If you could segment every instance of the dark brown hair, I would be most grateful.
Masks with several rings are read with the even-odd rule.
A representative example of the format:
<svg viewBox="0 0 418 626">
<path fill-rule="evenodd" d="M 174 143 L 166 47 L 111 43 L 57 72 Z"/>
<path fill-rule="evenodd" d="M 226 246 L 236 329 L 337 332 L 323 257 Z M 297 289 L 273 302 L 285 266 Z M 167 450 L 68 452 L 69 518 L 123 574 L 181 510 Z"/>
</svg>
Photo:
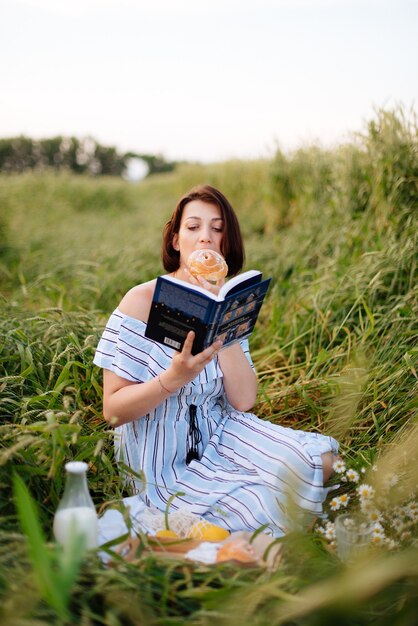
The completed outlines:
<svg viewBox="0 0 418 626">
<path fill-rule="evenodd" d="M 163 232 L 162 255 L 163 266 L 167 272 L 174 272 L 179 268 L 180 258 L 180 253 L 173 248 L 173 238 L 179 231 L 184 208 L 191 201 L 198 200 L 218 206 L 222 215 L 224 226 L 221 247 L 221 251 L 228 266 L 228 276 L 233 276 L 241 271 L 245 257 L 243 242 L 238 220 L 234 210 L 225 196 L 217 189 L 209 185 L 200 185 L 193 188 L 179 200 L 170 219 L 166 224 Z"/>
</svg>

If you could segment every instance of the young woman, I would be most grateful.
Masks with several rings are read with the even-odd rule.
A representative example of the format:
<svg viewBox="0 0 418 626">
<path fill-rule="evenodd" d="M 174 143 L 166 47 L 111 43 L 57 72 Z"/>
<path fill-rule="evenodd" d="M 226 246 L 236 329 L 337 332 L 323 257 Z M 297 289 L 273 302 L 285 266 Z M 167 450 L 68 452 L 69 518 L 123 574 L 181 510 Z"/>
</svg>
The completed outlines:
<svg viewBox="0 0 418 626">
<path fill-rule="evenodd" d="M 264 421 L 249 412 L 256 401 L 257 381 L 246 340 L 224 348 L 219 341 L 197 355 L 192 356 L 193 332 L 189 332 L 181 353 L 144 337 L 155 285 L 153 280 L 130 289 L 111 316 L 98 346 L 94 362 L 104 369 L 104 417 L 116 430 L 116 458 L 133 469 L 132 482 L 144 502 L 164 511 L 170 497 L 177 493 L 171 504 L 173 510 L 187 506 L 190 511 L 230 530 L 254 530 L 265 524 L 274 536 L 282 536 L 296 520 L 319 515 L 326 492 L 323 485 L 330 476 L 338 445 L 334 439 L 320 434 L 294 430 Z M 238 273 L 243 266 L 244 252 L 238 220 L 229 202 L 218 189 L 205 185 L 193 189 L 181 198 L 164 229 L 162 259 L 167 273 L 216 293 L 220 288 L 190 274 L 186 263 L 190 253 L 197 249 L 209 248 L 221 253 L 227 261 L 230 276 Z M 145 474 L 146 485 L 134 474 Z"/>
</svg>

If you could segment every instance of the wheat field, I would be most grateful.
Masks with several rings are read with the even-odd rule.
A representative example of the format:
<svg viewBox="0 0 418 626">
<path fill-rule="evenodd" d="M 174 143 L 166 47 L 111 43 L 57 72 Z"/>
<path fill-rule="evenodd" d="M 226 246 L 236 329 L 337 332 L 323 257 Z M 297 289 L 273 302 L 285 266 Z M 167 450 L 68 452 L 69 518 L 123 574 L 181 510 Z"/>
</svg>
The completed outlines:
<svg viewBox="0 0 418 626">
<path fill-rule="evenodd" d="M 0 619 L 2 626 L 57 624 L 151 625 L 212 624 L 268 625 L 370 624 L 413 626 L 418 609 L 417 523 L 395 549 L 377 548 L 365 563 L 351 569 L 343 566 L 323 537 L 315 532 L 284 537 L 284 558 L 278 572 L 164 562 L 144 552 L 135 563 L 108 568 L 93 554 L 84 562 L 77 554 L 67 562 L 52 540 L 51 521 L 63 490 L 63 465 L 72 458 L 89 462 L 89 487 L 99 513 L 126 495 L 113 461 L 113 434 L 101 416 L 101 373 L 92 363 L 95 347 L 107 318 L 127 289 L 162 272 L 160 259 L 161 231 L 179 196 L 196 183 L 211 183 L 227 194 L 238 214 L 246 242 L 246 269 L 256 268 L 274 279 L 250 343 L 260 385 L 255 414 L 280 424 L 332 434 L 339 439 L 344 460 L 378 487 L 388 467 L 398 478 L 394 506 L 416 499 L 417 453 L 418 325 L 417 260 L 418 218 L 418 149 L 416 116 L 401 110 L 379 111 L 363 132 L 349 143 L 329 151 L 312 145 L 286 155 L 279 151 L 271 160 L 228 162 L 210 165 L 180 165 L 174 172 L 151 176 L 135 185 L 118 178 L 95 178 L 44 172 L 0 176 L 0 485 Z"/>
</svg>

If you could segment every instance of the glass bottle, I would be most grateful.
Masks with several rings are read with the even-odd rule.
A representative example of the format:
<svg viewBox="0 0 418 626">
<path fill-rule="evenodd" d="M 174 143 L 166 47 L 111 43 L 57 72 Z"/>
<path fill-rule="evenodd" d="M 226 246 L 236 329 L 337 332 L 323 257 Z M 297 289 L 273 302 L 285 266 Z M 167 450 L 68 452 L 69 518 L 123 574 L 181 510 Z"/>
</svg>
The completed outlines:
<svg viewBox="0 0 418 626">
<path fill-rule="evenodd" d="M 73 543 L 77 538 L 82 540 L 85 548 L 89 549 L 97 547 L 98 526 L 98 520 L 96 510 L 88 489 L 86 474 L 88 466 L 85 462 L 74 461 L 66 463 L 65 468 L 67 473 L 64 494 L 59 504 L 54 517 L 53 530 L 56 541 L 64 546 Z"/>
</svg>

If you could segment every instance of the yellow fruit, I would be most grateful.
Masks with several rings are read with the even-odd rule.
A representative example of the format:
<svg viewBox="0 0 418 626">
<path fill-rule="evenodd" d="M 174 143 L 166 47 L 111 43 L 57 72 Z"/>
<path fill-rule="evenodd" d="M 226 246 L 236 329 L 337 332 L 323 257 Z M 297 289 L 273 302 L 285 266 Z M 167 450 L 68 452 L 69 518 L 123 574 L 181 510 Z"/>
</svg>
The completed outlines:
<svg viewBox="0 0 418 626">
<path fill-rule="evenodd" d="M 166 538 L 179 539 L 179 535 L 174 531 L 168 529 L 158 530 L 155 536 L 160 537 Z"/>
<path fill-rule="evenodd" d="M 202 521 L 195 522 L 188 532 L 188 537 L 189 537 L 206 541 L 222 541 L 228 537 L 229 537 L 229 531 L 221 527 L 211 523 L 202 520 Z"/>
</svg>

